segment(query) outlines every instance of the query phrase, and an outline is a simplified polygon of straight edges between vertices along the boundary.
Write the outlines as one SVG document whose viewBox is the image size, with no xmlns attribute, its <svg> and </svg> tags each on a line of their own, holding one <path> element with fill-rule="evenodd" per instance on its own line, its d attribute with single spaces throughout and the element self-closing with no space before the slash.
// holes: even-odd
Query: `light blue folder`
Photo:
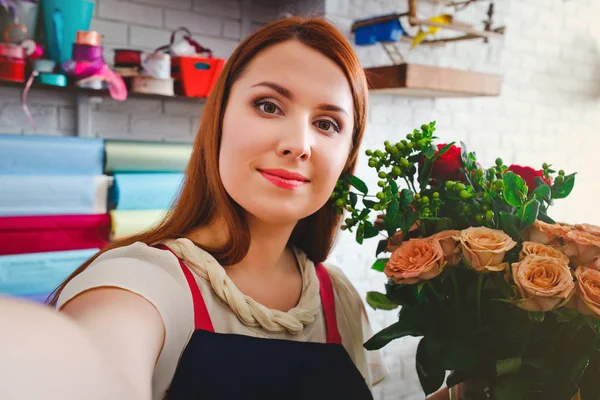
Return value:
<svg viewBox="0 0 600 400">
<path fill-rule="evenodd" d="M 0 175 L 88 175 L 102 175 L 104 164 L 104 140 L 95 138 L 60 137 L 0 134 Z"/>
<path fill-rule="evenodd" d="M 169 208 L 178 194 L 184 177 L 183 173 L 118 173 L 114 175 L 114 182 L 111 193 L 111 199 L 117 204 L 116 210 L 159 210 Z"/>
<path fill-rule="evenodd" d="M 98 249 L 38 253 L 0 256 L 0 293 L 17 296 L 45 293 L 50 293 L 66 278 L 76 269 L 88 259 L 98 252 Z"/>
</svg>

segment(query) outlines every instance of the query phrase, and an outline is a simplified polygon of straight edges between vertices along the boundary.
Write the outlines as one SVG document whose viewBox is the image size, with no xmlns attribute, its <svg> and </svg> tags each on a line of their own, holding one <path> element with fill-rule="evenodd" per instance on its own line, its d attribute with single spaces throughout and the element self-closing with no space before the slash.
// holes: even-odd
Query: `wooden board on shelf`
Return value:
<svg viewBox="0 0 600 400">
<path fill-rule="evenodd" d="M 414 64 L 401 64 L 397 65 L 369 68 L 365 69 L 369 83 L 370 91 L 374 93 L 385 93 L 401 95 L 409 97 L 463 97 L 496 96 L 500 94 L 502 79 L 500 75 L 458 70 L 454 69 Z"/>
<path fill-rule="evenodd" d="M 97 97 L 110 98 L 109 90 L 98 90 L 83 88 L 77 86 L 71 85 L 65 87 L 61 87 L 37 83 L 33 83 L 31 89 L 32 90 L 45 90 L 65 93 L 82 94 L 92 97 Z M 175 95 L 176 96 L 171 96 L 156 94 L 149 94 L 130 92 L 128 94 L 128 98 L 142 98 L 155 99 L 168 100 L 170 99 L 179 101 L 202 102 L 206 100 L 205 98 L 198 98 Z M 0 87 L 10 87 L 24 89 L 26 84 L 24 83 L 0 80 Z"/>
</svg>

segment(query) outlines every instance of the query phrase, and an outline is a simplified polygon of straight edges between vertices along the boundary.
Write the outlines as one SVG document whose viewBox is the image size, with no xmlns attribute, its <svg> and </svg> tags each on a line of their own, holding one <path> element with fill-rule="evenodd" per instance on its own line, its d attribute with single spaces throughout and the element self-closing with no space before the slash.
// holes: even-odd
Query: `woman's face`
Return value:
<svg viewBox="0 0 600 400">
<path fill-rule="evenodd" d="M 225 111 L 219 161 L 220 175 L 225 188 L 234 201 L 256 218 L 273 223 L 293 223 L 314 213 L 325 204 L 343 170 L 351 148 L 353 127 L 353 99 L 350 87 L 342 71 L 332 60 L 299 42 L 289 40 L 266 49 L 251 61 L 242 75 L 231 88 L 230 97 Z"/>
</svg>

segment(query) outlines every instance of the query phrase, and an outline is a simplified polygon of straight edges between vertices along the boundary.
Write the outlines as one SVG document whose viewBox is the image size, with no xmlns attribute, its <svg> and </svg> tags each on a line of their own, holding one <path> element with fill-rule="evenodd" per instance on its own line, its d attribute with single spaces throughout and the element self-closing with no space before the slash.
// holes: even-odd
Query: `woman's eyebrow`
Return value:
<svg viewBox="0 0 600 400">
<path fill-rule="evenodd" d="M 290 90 L 287 89 L 276 83 L 267 81 L 264 81 L 259 83 L 252 86 L 253 87 L 262 86 L 270 88 L 290 100 L 294 100 L 294 97 Z"/>
<path fill-rule="evenodd" d="M 294 100 L 294 96 L 290 90 L 276 83 L 268 81 L 264 81 L 251 86 L 254 87 L 263 86 L 271 89 L 290 100 Z M 330 111 L 339 112 L 349 116 L 347 111 L 341 107 L 335 105 L 329 104 L 320 104 L 317 108 L 324 111 Z"/>
</svg>

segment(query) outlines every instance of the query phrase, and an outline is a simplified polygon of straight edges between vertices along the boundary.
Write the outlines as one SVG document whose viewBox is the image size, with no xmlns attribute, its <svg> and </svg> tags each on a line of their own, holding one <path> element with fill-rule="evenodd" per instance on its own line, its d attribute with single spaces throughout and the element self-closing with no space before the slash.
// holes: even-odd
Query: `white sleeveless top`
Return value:
<svg viewBox="0 0 600 400">
<path fill-rule="evenodd" d="M 88 268 L 68 283 L 59 297 L 57 305 L 58 310 L 77 295 L 92 288 L 103 287 L 118 287 L 142 296 L 154 305 L 162 317 L 165 328 L 165 340 L 154 371 L 152 385 L 154 399 L 163 399 L 174 375 L 177 364 L 194 330 L 193 301 L 189 287 L 178 260 L 171 252 L 159 249 L 138 242 L 131 245 L 107 251 L 96 259 Z M 326 342 L 326 326 L 319 293 L 319 284 L 313 264 L 302 251 L 293 248 L 302 276 L 302 293 L 298 305 L 287 312 L 269 309 L 243 294 L 227 276 L 226 271 L 209 253 L 201 249 L 187 238 L 163 241 L 190 269 L 200 290 L 216 332 L 246 335 L 257 337 L 309 342 Z M 375 385 L 385 377 L 387 369 L 383 362 L 380 352 L 368 352 L 361 346 L 372 334 L 361 298 L 340 269 L 324 264 L 332 279 L 335 295 L 336 317 L 343 345 L 369 385 Z"/>
</svg>

